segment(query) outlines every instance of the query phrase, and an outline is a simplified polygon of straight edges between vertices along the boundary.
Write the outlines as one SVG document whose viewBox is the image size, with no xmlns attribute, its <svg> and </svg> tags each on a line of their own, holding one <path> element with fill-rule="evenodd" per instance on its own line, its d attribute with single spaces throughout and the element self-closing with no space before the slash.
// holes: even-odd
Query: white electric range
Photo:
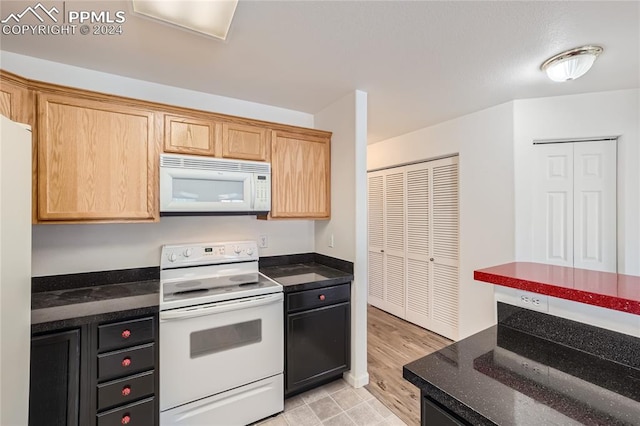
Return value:
<svg viewBox="0 0 640 426">
<path fill-rule="evenodd" d="M 255 241 L 238 241 L 234 242 L 165 245 L 162 250 L 160 281 L 160 423 L 170 425 L 245 425 L 283 411 L 283 370 L 284 350 L 283 299 L 282 286 L 258 272 L 258 249 Z"/>
</svg>

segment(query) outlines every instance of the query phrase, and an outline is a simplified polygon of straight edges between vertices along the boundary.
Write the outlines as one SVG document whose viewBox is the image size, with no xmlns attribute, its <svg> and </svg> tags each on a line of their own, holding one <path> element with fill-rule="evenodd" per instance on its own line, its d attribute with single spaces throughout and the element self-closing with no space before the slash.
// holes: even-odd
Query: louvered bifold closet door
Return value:
<svg viewBox="0 0 640 426">
<path fill-rule="evenodd" d="M 379 308 L 384 308 L 384 197 L 384 171 L 379 172 L 372 172 L 368 174 L 368 303 Z"/>
<path fill-rule="evenodd" d="M 452 157 L 431 162 L 432 175 L 432 216 L 431 220 L 432 228 L 432 249 L 430 258 L 432 266 L 431 277 L 433 302 L 432 307 L 432 319 L 430 329 L 447 337 L 457 339 L 459 308 L 459 207 L 458 203 L 459 195 L 458 157 Z"/>
<path fill-rule="evenodd" d="M 407 167 L 406 182 L 406 200 L 407 212 L 406 216 L 407 230 L 407 239 L 406 262 L 407 271 L 406 302 L 406 319 L 425 328 L 430 328 L 430 317 L 432 309 L 432 301 L 430 279 L 430 227 L 430 168 L 427 163 L 415 164 Z"/>
<path fill-rule="evenodd" d="M 384 278 L 385 286 L 384 309 L 388 312 L 400 317 L 405 317 L 405 288 L 406 284 L 405 251 L 406 226 L 405 217 L 405 172 L 396 168 L 397 171 L 391 171 L 385 176 L 384 191 L 384 212 L 385 244 L 384 251 L 385 257 Z"/>
</svg>

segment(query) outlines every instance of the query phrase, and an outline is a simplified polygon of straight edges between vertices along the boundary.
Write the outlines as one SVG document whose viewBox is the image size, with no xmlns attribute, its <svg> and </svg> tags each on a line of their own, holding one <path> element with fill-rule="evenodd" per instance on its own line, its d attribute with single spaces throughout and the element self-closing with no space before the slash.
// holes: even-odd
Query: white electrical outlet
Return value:
<svg viewBox="0 0 640 426">
<path fill-rule="evenodd" d="M 533 310 L 544 312 L 548 312 L 548 296 L 544 295 L 511 288 L 497 286 L 495 290 L 495 296 L 497 301 L 514 305 Z"/>
<path fill-rule="evenodd" d="M 335 247 L 334 246 L 334 235 L 332 234 L 331 233 L 328 246 L 331 248 Z"/>
<path fill-rule="evenodd" d="M 259 237 L 258 244 L 259 248 L 268 248 L 268 239 L 267 235 L 260 235 Z"/>
</svg>

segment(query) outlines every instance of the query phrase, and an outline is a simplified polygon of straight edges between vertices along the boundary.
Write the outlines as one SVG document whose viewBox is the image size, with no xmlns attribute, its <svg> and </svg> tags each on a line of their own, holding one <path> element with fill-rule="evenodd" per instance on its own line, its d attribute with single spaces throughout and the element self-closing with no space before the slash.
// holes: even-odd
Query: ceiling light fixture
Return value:
<svg viewBox="0 0 640 426">
<path fill-rule="evenodd" d="M 599 55 L 603 52 L 603 47 L 588 45 L 569 50 L 558 54 L 548 59 L 541 65 L 540 69 L 546 72 L 548 77 L 553 81 L 560 82 L 577 79 L 586 73 L 591 67 Z"/>
<path fill-rule="evenodd" d="M 132 0 L 134 12 L 145 16 L 223 40 L 226 39 L 236 8 L 238 0 L 194 1 L 166 0 Z"/>
</svg>

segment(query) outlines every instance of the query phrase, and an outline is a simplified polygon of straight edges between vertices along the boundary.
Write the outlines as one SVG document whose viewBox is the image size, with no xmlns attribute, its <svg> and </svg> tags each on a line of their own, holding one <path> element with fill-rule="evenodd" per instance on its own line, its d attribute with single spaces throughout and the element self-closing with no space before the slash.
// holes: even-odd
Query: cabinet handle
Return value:
<svg viewBox="0 0 640 426">
<path fill-rule="evenodd" d="M 130 337 L 131 335 L 131 331 L 127 329 L 125 329 L 121 334 L 122 338 L 126 339 Z"/>
<path fill-rule="evenodd" d="M 122 360 L 121 364 L 123 367 L 127 367 L 131 365 L 131 359 L 128 357 L 127 357 Z"/>
<path fill-rule="evenodd" d="M 129 414 L 124 414 L 126 415 L 123 415 L 121 422 L 124 425 L 129 424 L 131 420 L 131 418 Z"/>
<path fill-rule="evenodd" d="M 131 391 L 131 387 L 128 385 L 126 386 L 124 386 L 121 392 L 122 396 L 126 396 L 130 395 Z"/>
<path fill-rule="evenodd" d="M 433 256 L 432 258 L 428 259 L 433 262 L 434 260 Z"/>
<path fill-rule="evenodd" d="M 324 301 L 326 299 L 325 295 L 321 294 L 319 296 L 319 300 Z"/>
</svg>

